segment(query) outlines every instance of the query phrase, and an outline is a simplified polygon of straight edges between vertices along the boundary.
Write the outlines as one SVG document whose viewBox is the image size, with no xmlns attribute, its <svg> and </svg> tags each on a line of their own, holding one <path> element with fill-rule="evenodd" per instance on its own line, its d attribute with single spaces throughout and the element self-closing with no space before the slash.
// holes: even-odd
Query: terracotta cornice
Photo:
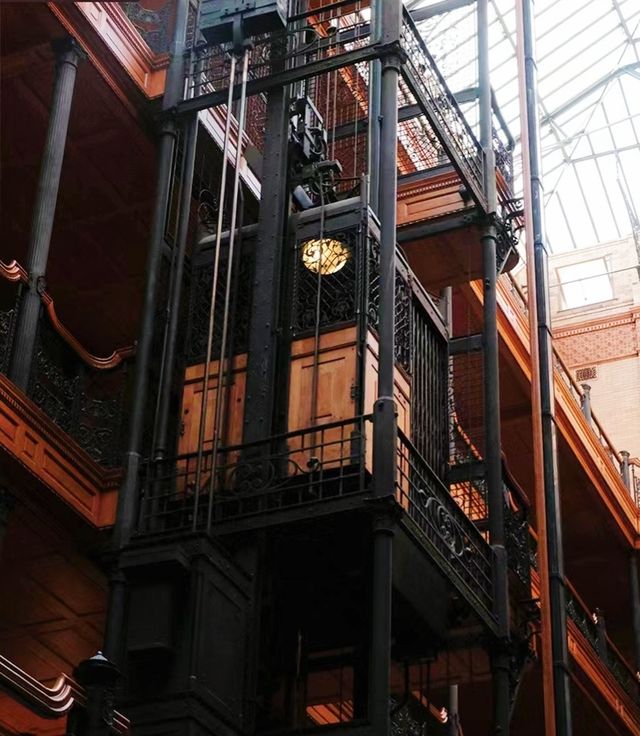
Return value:
<svg viewBox="0 0 640 736">
<path fill-rule="evenodd" d="M 96 462 L 73 440 L 50 419 L 46 414 L 4 375 L 0 374 L 0 446 L 40 482 L 52 490 L 89 522 L 98 528 L 112 525 L 115 517 L 115 504 L 121 477 L 121 468 L 105 469 Z"/>
<path fill-rule="evenodd" d="M 116 367 L 124 360 L 134 354 L 135 350 L 134 346 L 128 346 L 114 350 L 111 355 L 104 357 L 95 356 L 87 350 L 82 345 L 59 320 L 55 308 L 53 297 L 46 290 L 41 293 L 42 301 L 52 326 L 62 338 L 87 365 L 99 370 L 108 370 Z M 8 264 L 0 260 L 0 276 L 11 281 L 20 281 L 28 284 L 28 275 L 25 269 L 14 260 Z"/>
<path fill-rule="evenodd" d="M 554 338 L 560 338 L 594 332 L 601 330 L 619 326 L 632 324 L 640 318 L 640 307 L 633 307 L 620 314 L 616 315 L 603 317 L 582 322 L 578 324 L 574 323 L 565 327 L 561 326 L 554 330 Z"/>
<path fill-rule="evenodd" d="M 75 703 L 81 707 L 86 707 L 86 695 L 84 689 L 66 674 L 61 674 L 52 687 L 47 687 L 14 664 L 8 659 L 0 655 L 0 682 L 2 686 L 34 713 L 46 719 L 56 719 L 67 715 Z M 114 717 L 112 730 L 123 736 L 130 733 L 130 721 L 118 711 L 113 712 Z"/>
</svg>

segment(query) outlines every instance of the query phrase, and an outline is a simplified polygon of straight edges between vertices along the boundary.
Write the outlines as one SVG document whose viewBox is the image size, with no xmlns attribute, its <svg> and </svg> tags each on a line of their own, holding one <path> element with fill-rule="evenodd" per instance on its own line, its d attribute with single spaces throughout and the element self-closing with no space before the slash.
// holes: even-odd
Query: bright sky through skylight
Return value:
<svg viewBox="0 0 640 736">
<path fill-rule="evenodd" d="M 636 216 L 640 214 L 640 0 L 536 0 L 536 48 L 539 86 L 543 174 L 546 197 L 546 227 L 549 244 L 557 252 L 613 240 L 631 234 L 631 221 L 624 194 Z M 477 68 L 475 3 L 427 20 L 418 25 L 450 88 L 455 92 L 477 85 Z M 489 0 L 491 85 L 514 138 L 519 141 L 519 116 L 515 35 L 515 0 Z M 462 107 L 472 124 L 477 126 L 477 102 Z M 405 0 L 410 10 L 431 6 L 437 0 Z M 516 151 L 516 189 L 520 188 L 521 161 L 519 147 Z"/>
</svg>

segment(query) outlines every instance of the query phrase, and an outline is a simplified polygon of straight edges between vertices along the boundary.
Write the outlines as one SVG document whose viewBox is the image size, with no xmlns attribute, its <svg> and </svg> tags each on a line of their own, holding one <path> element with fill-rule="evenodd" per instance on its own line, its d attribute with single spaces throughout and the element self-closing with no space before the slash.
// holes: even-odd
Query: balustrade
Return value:
<svg viewBox="0 0 640 736">
<path fill-rule="evenodd" d="M 67 434 L 95 460 L 104 467 L 118 467 L 121 463 L 124 432 L 124 406 L 127 376 L 127 362 L 116 359 L 112 368 L 97 368 L 87 363 L 52 324 L 48 313 L 43 309 L 38 326 L 34 358 L 26 394 L 62 430 Z M 7 374 L 12 349 L 18 301 L 15 295 L 6 300 L 0 310 L 0 372 Z"/>
<path fill-rule="evenodd" d="M 568 585 L 566 599 L 566 614 L 574 623 L 586 641 L 597 655 L 626 694 L 636 703 L 640 705 L 640 686 L 638 680 L 638 676 L 628 664 L 606 634 L 606 630 L 603 621 L 598 618 L 603 615 L 598 612 L 591 612 L 572 587 Z"/>
</svg>

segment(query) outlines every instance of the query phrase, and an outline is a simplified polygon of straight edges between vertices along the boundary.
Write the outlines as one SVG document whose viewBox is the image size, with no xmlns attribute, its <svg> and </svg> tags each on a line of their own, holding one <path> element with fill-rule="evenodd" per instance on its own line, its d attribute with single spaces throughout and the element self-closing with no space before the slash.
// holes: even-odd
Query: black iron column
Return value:
<svg viewBox="0 0 640 736">
<path fill-rule="evenodd" d="M 369 203 L 372 209 L 377 213 L 379 208 L 379 175 L 380 153 L 380 135 L 381 115 L 380 106 L 381 84 L 381 63 L 379 59 L 374 59 L 369 66 L 370 81 L 369 86 L 369 112 L 367 136 L 368 150 L 367 170 L 369 181 Z M 380 4 L 373 1 L 371 5 L 371 37 L 376 41 L 380 39 L 382 26 L 382 14 Z"/>
<path fill-rule="evenodd" d="M 395 271 L 396 233 L 398 92 L 402 54 L 399 44 L 402 16 L 402 3 L 398 0 L 378 0 L 373 14 L 379 13 L 382 32 L 382 41 L 389 51 L 382 59 L 379 200 L 379 214 L 381 225 L 380 266 L 378 393 L 374 408 L 373 457 L 374 495 L 380 508 L 373 525 L 372 596 L 372 634 L 370 664 L 369 716 L 374 736 L 386 736 L 390 730 L 390 699 L 392 568 L 394 519 L 392 515 L 396 476 L 397 422 L 394 394 Z"/>
<path fill-rule="evenodd" d="M 490 79 L 488 25 L 488 0 L 478 0 L 478 48 L 479 70 L 480 137 L 484 161 L 484 186 L 489 214 L 482 238 L 484 288 L 483 309 L 484 332 L 483 337 L 485 436 L 484 466 L 487 489 L 490 541 L 494 554 L 494 610 L 498 619 L 499 639 L 493 645 L 491 654 L 493 681 L 493 733 L 505 736 L 509 731 L 510 704 L 509 639 L 509 610 L 507 557 L 505 545 L 505 501 L 502 474 L 500 416 L 499 351 L 497 320 L 497 235 L 494 220 L 497 205 L 495 159 L 493 147 L 492 106 Z"/>
<path fill-rule="evenodd" d="M 181 301 L 183 288 L 184 268 L 191 205 L 198 130 L 198 113 L 193 113 L 186 120 L 183 127 L 183 163 L 182 167 L 178 230 L 176 241 L 176 247 L 172 264 L 171 289 L 167 311 L 167 317 L 156 422 L 153 453 L 154 460 L 162 460 L 167 454 L 167 435 L 172 382 L 175 363 Z"/>
<path fill-rule="evenodd" d="M 41 294 L 44 289 L 46 271 L 70 116 L 78 64 L 83 52 L 72 37 L 54 41 L 53 46 L 56 57 L 56 71 L 52 102 L 44 150 L 40 170 L 26 264 L 29 282 L 21 297 L 9 374 L 10 379 L 23 390 L 27 389 L 30 374 L 41 307 Z"/>
<path fill-rule="evenodd" d="M 282 258 L 284 248 L 285 222 L 288 213 L 289 197 L 287 186 L 287 158 L 289 109 L 289 95 L 284 87 L 270 92 L 267 100 L 266 123 L 260 209 L 254 267 L 254 280 L 252 294 L 252 306 L 246 381 L 246 408 L 244 423 L 244 442 L 259 441 L 271 435 L 274 416 L 275 382 L 276 371 Z"/>
<path fill-rule="evenodd" d="M 119 494 L 113 538 L 113 548 L 116 555 L 128 542 L 134 529 L 138 499 L 138 477 L 141 451 L 156 308 L 156 296 L 164 238 L 176 133 L 176 124 L 172 110 L 181 98 L 183 81 L 183 57 L 186 33 L 189 0 L 179 0 L 177 4 L 170 65 L 168 70 L 163 101 L 164 120 L 161 127 L 158 154 L 157 183 L 146 268 L 146 285 L 136 355 L 132 406 L 130 415 L 128 444 L 123 463 L 123 480 Z M 116 569 L 110 578 L 110 593 L 105 635 L 105 652 L 108 658 L 116 664 L 120 663 L 126 600 L 125 580 L 122 574 Z"/>
<path fill-rule="evenodd" d="M 640 672 L 640 588 L 638 572 L 638 554 L 634 549 L 630 556 L 630 579 L 631 597 L 634 643 L 634 665 L 636 672 Z"/>
<path fill-rule="evenodd" d="M 529 145 L 528 156 L 530 168 L 531 212 L 535 274 L 535 284 L 529 284 L 536 294 L 538 351 L 540 370 L 540 397 L 541 405 L 543 476 L 548 559 L 554 703 L 557 736 L 570 736 L 572 729 L 569 659 L 567 641 L 566 602 L 566 590 L 558 477 L 553 376 L 553 357 L 549 299 L 548 270 L 548 255 L 544 235 L 544 195 L 540 162 L 540 140 L 537 98 L 537 73 L 534 48 L 534 13 L 532 0 L 522 0 L 522 18 L 527 128 Z"/>
</svg>

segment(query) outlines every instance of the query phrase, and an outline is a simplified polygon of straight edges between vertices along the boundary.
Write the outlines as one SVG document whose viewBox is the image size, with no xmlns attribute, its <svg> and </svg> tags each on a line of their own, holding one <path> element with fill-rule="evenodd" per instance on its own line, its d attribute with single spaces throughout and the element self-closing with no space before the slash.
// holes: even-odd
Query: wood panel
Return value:
<svg viewBox="0 0 640 736">
<path fill-rule="evenodd" d="M 225 393 L 222 418 L 222 430 L 220 437 L 221 445 L 235 445 L 241 443 L 244 414 L 246 375 L 246 354 L 233 357 L 230 375 L 224 378 L 222 382 Z M 187 367 L 185 374 L 181 415 L 182 424 L 178 448 L 179 455 L 197 452 L 200 420 L 202 411 L 204 363 Z M 204 450 L 212 449 L 213 427 L 218 396 L 218 381 L 219 361 L 211 361 L 208 383 L 206 415 L 205 419 Z"/>
<path fill-rule="evenodd" d="M 315 367 L 315 337 L 308 337 L 294 341 L 292 345 L 288 419 L 288 430 L 293 431 L 353 418 L 356 414 L 355 388 L 357 380 L 357 348 L 355 327 L 349 327 L 320 335 L 317 365 L 317 399 L 314 410 L 313 386 Z M 302 451 L 291 455 L 293 463 L 303 469 L 318 458 L 326 469 L 337 467 L 348 458 L 350 450 L 348 446 L 350 427 L 346 436 L 344 428 L 338 427 L 291 440 L 289 444 L 293 448 L 299 447 Z"/>
<path fill-rule="evenodd" d="M 437 217 L 466 209 L 474 210 L 474 203 L 470 198 L 464 199 L 461 194 L 461 182 L 456 172 L 449 172 L 431 177 L 414 185 L 399 186 L 397 209 L 398 226 Z"/>
</svg>

